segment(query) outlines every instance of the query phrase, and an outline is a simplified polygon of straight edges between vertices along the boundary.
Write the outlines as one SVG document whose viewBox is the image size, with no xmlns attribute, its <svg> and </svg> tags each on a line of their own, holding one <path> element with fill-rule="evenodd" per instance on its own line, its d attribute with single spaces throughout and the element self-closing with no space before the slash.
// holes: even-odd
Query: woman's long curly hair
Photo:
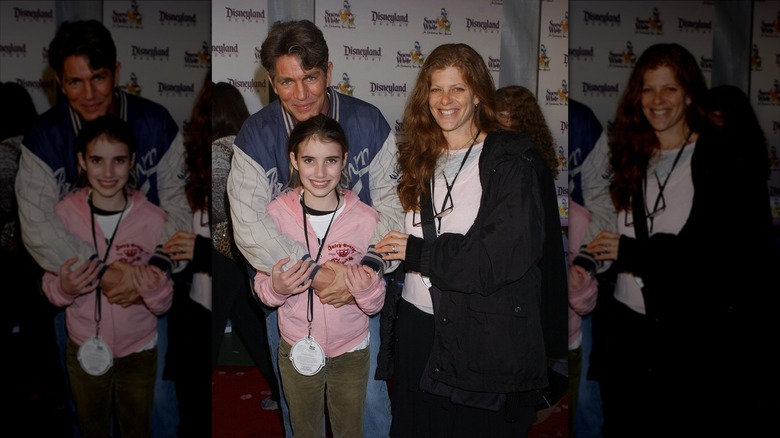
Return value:
<svg viewBox="0 0 780 438">
<path fill-rule="evenodd" d="M 212 88 L 211 75 L 207 74 L 192 111 L 190 123 L 184 140 L 185 150 L 185 162 L 188 173 L 185 185 L 185 193 L 190 207 L 193 211 L 209 209 L 209 197 L 211 193 L 211 113 L 212 107 L 211 100 Z"/>
<path fill-rule="evenodd" d="M 508 111 L 512 120 L 512 130 L 526 134 L 531 138 L 536 150 L 552 172 L 554 179 L 558 176 L 559 163 L 556 155 L 554 139 L 536 98 L 532 92 L 523 86 L 513 85 L 500 88 L 496 92 L 496 112 Z"/>
<path fill-rule="evenodd" d="M 481 132 L 489 132 L 497 128 L 495 109 L 495 85 L 482 57 L 472 48 L 465 44 L 445 44 L 437 47 L 427 57 L 421 69 L 403 115 L 403 126 L 406 133 L 406 140 L 398 145 L 398 168 L 400 175 L 397 191 L 404 211 L 420 210 L 420 199 L 430 199 L 429 182 L 434 174 L 440 155 L 447 150 L 447 141 L 432 114 L 428 102 L 433 72 L 449 67 L 457 67 L 466 84 L 479 101 L 474 123 Z"/>
<path fill-rule="evenodd" d="M 653 128 L 643 114 L 641 99 L 645 72 L 667 66 L 674 74 L 676 79 L 691 102 L 686 111 L 685 122 L 692 132 L 699 131 L 700 119 L 695 108 L 698 101 L 706 91 L 706 84 L 701 71 L 693 55 L 679 44 L 669 43 L 652 45 L 642 53 L 631 73 L 628 83 L 617 110 L 615 121 L 613 141 L 610 146 L 610 164 L 613 174 L 610 190 L 611 197 L 618 210 L 631 210 L 631 196 L 641 190 L 641 183 L 647 171 L 650 160 L 661 146 Z"/>
</svg>

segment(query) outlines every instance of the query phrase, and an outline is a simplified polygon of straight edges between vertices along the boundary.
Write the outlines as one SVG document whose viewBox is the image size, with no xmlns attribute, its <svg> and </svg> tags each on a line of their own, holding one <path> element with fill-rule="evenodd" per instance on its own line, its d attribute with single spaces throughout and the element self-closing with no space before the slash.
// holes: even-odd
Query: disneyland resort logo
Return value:
<svg viewBox="0 0 780 438">
<path fill-rule="evenodd" d="M 26 57 L 27 51 L 26 44 L 18 44 L 12 42 L 5 44 L 0 44 L 0 56 L 5 57 Z"/>
<path fill-rule="evenodd" d="M 44 93 L 55 91 L 56 83 L 54 79 L 34 79 L 16 78 L 13 82 L 29 90 L 34 90 L 40 92 L 46 92 Z"/>
<path fill-rule="evenodd" d="M 355 29 L 355 16 L 351 9 L 351 6 L 348 0 L 344 0 L 343 4 L 341 9 L 335 12 L 326 9 L 324 12 L 324 27 L 329 28 L 344 28 Z"/>
<path fill-rule="evenodd" d="M 211 67 L 211 57 L 210 46 L 207 41 L 202 41 L 201 46 L 198 50 L 191 51 L 187 50 L 184 51 L 184 67 L 201 68 Z"/>
<path fill-rule="evenodd" d="M 550 90 L 552 89 L 547 89 L 545 93 L 545 105 L 568 105 L 569 95 L 568 88 L 568 84 L 566 80 L 561 80 L 561 88 Z"/>
<path fill-rule="evenodd" d="M 575 48 L 570 47 L 568 51 L 568 55 L 577 61 L 582 60 L 594 60 L 594 47 L 584 48 L 579 46 Z"/>
<path fill-rule="evenodd" d="M 548 37 L 552 37 L 565 38 L 568 36 L 569 24 L 569 15 L 567 10 L 564 17 L 561 21 L 556 21 L 550 20 L 548 24 Z"/>
<path fill-rule="evenodd" d="M 560 131 L 561 135 L 565 137 L 567 134 L 568 136 L 569 125 L 568 120 L 560 120 Z"/>
<path fill-rule="evenodd" d="M 445 8 L 441 8 L 440 13 L 438 17 L 423 17 L 423 34 L 451 35 L 451 22 L 448 16 L 448 14 Z"/>
<path fill-rule="evenodd" d="M 137 28 L 135 29 L 143 28 L 143 14 L 141 14 L 139 5 L 137 1 L 134 0 L 130 2 L 129 9 L 119 11 L 113 10 L 111 15 L 112 27 L 123 28 Z"/>
<path fill-rule="evenodd" d="M 227 78 L 226 82 L 233 86 L 240 91 L 244 93 L 249 93 L 254 94 L 261 90 L 267 90 L 268 84 L 266 79 L 261 80 L 257 80 L 253 78 L 245 79 L 231 78 Z"/>
<path fill-rule="evenodd" d="M 28 9 L 20 7 L 13 7 L 14 17 L 17 22 L 38 23 L 53 23 L 53 9 Z"/>
<path fill-rule="evenodd" d="M 220 44 L 211 45 L 211 49 L 212 57 L 215 53 L 221 57 L 238 57 L 239 53 L 238 43 L 233 44 L 225 43 Z"/>
<path fill-rule="evenodd" d="M 774 21 L 766 21 L 762 19 L 760 23 L 760 36 L 763 37 L 778 38 L 780 35 L 780 11 L 778 11 Z"/>
<path fill-rule="evenodd" d="M 678 17 L 678 27 L 681 32 L 698 32 L 696 33 L 712 32 L 712 21 L 693 20 L 685 19 L 687 18 Z"/>
<path fill-rule="evenodd" d="M 595 12 L 584 10 L 583 13 L 583 19 L 586 25 L 593 25 L 620 26 L 621 22 L 621 18 L 620 14 L 612 14 L 608 12 L 602 13 Z"/>
<path fill-rule="evenodd" d="M 369 91 L 372 96 L 384 96 L 405 97 L 407 93 L 407 84 L 385 83 L 369 82 Z"/>
<path fill-rule="evenodd" d="M 500 32 L 500 20 L 495 21 L 487 20 L 489 19 L 482 20 L 466 17 L 466 28 L 467 32 L 488 33 L 495 33 Z"/>
<path fill-rule="evenodd" d="M 188 27 L 197 25 L 197 14 L 195 13 L 189 14 L 181 12 L 182 13 L 173 13 L 161 10 L 160 9 L 159 14 L 160 25 L 166 26 L 164 25 L 175 26 L 183 26 Z"/>
<path fill-rule="evenodd" d="M 653 8 L 652 12 L 649 18 L 645 19 L 638 17 L 635 20 L 635 34 L 658 35 L 663 35 L 663 22 L 660 17 L 660 12 L 657 8 Z"/>
<path fill-rule="evenodd" d="M 376 11 L 371 11 L 371 20 L 373 25 L 399 27 L 408 27 L 409 21 L 408 13 L 388 13 Z"/>
<path fill-rule="evenodd" d="M 615 97 L 619 95 L 619 84 L 617 83 L 614 84 L 600 83 L 582 82 L 582 91 L 585 96 L 590 96 L 594 95 Z"/>
<path fill-rule="evenodd" d="M 264 9 L 260 10 L 248 9 L 240 9 L 232 7 L 225 7 L 225 15 L 228 22 L 264 22 L 266 17 L 266 13 Z"/>
<path fill-rule="evenodd" d="M 194 95 L 195 91 L 195 83 L 184 84 L 186 83 L 172 83 L 157 81 L 157 91 L 159 96 L 190 96 Z"/>
<path fill-rule="evenodd" d="M 422 52 L 422 47 L 419 41 L 415 41 L 411 50 L 407 52 L 406 51 L 398 50 L 396 55 L 397 59 L 396 67 L 413 68 L 419 68 L 423 65 L 426 55 Z"/>
<path fill-rule="evenodd" d="M 608 53 L 608 67 L 613 68 L 633 68 L 636 62 L 637 57 L 634 51 L 634 47 L 632 41 L 627 41 L 624 49 L 620 51 L 614 51 L 610 50 Z"/>
<path fill-rule="evenodd" d="M 369 46 L 363 47 L 356 47 L 347 45 L 343 45 L 345 59 L 350 60 L 381 60 L 382 56 L 382 47 L 377 47 L 373 48 Z"/>
<path fill-rule="evenodd" d="M 757 105 L 780 105 L 780 81 L 776 79 L 773 84 L 769 90 L 763 90 L 759 88 L 757 91 Z"/>
<path fill-rule="evenodd" d="M 168 60 L 170 53 L 170 47 L 160 48 L 156 46 L 152 47 L 146 47 L 135 45 L 131 45 L 131 55 L 133 59 L 138 60 Z"/>
</svg>

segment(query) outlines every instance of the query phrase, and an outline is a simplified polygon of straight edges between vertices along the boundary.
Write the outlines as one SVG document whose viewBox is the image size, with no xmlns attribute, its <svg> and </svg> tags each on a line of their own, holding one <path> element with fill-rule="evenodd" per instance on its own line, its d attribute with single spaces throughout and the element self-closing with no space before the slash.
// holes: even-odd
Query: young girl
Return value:
<svg viewBox="0 0 780 438">
<path fill-rule="evenodd" d="M 362 203 L 352 191 L 346 189 L 347 176 L 345 172 L 348 146 L 345 134 L 337 122 L 321 114 L 296 125 L 290 135 L 289 152 L 291 167 L 290 186 L 295 189 L 282 194 L 269 204 L 267 211 L 280 231 L 306 246 L 312 259 L 297 262 L 287 269 L 283 268 L 290 258 L 281 259 L 274 267 L 270 276 L 257 272 L 254 289 L 263 302 L 272 307 L 279 307 L 278 325 L 282 338 L 279 347 L 279 370 L 285 397 L 289 406 L 292 429 L 297 438 L 322 437 L 325 394 L 334 437 L 362 437 L 363 413 L 369 366 L 368 316 L 379 311 L 384 302 L 385 281 L 368 267 L 358 265 L 363 255 L 360 250 L 367 247 L 379 218 L 372 208 Z M 356 305 L 335 306 L 322 304 L 311 288 L 310 275 L 316 264 L 327 263 L 346 264 L 345 283 L 355 299 Z"/>
<path fill-rule="evenodd" d="M 77 258 L 71 258 L 62 265 L 59 273 L 46 272 L 43 279 L 43 291 L 52 303 L 66 308 L 66 320 L 69 338 L 66 355 L 66 365 L 78 414 L 80 429 L 84 437 L 101 437 L 110 435 L 112 417 L 116 419 L 121 437 L 147 437 L 151 435 L 151 412 L 157 363 L 156 332 L 157 316 L 167 311 L 172 303 L 172 283 L 158 268 L 146 264 L 154 252 L 166 219 L 162 210 L 149 202 L 141 192 L 130 189 L 136 143 L 132 130 L 124 121 L 113 116 L 103 116 L 85 125 L 75 141 L 79 170 L 78 191 L 71 193 L 56 205 L 55 210 L 68 232 L 93 245 L 97 256 L 72 270 Z M 133 283 L 139 295 L 135 303 L 124 306 L 110 303 L 102 294 L 96 280 L 99 265 L 97 257 L 106 265 L 117 262 L 133 265 Z"/>
</svg>

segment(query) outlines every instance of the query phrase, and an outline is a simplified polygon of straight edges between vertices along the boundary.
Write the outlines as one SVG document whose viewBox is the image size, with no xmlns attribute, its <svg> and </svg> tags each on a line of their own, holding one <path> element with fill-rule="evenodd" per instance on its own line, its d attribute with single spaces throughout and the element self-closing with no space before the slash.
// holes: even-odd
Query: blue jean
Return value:
<svg viewBox="0 0 780 438">
<path fill-rule="evenodd" d="M 592 322 L 593 316 L 590 314 L 582 318 L 581 330 L 582 334 L 582 363 L 581 376 L 579 385 L 575 419 L 576 423 L 576 434 L 577 438 L 598 438 L 602 437 L 603 419 L 602 403 L 598 381 L 586 379 L 589 367 L 590 355 L 592 348 Z"/>
<path fill-rule="evenodd" d="M 370 357 L 369 376 L 367 385 L 363 425 L 364 438 L 382 438 L 389 437 L 391 422 L 391 415 L 390 400 L 385 380 L 374 380 L 380 343 L 380 334 L 379 330 L 380 322 L 379 313 L 369 318 L 370 345 L 369 343 Z M 267 315 L 266 322 L 271 358 L 275 374 L 279 379 L 278 354 L 280 335 L 277 320 L 277 311 L 275 310 Z M 293 438 L 289 416 L 289 409 L 283 392 L 280 388 L 280 403 L 285 431 L 285 437 Z"/>
<path fill-rule="evenodd" d="M 168 345 L 168 319 L 167 314 L 158 318 L 157 330 L 158 334 L 157 353 L 157 371 L 152 414 L 152 438 L 175 438 L 178 432 L 179 414 L 174 382 L 162 379 Z M 70 416 L 72 420 L 72 437 L 77 438 L 81 437 L 77 418 L 76 409 L 73 399 L 65 362 L 68 337 L 65 319 L 65 311 L 61 310 L 55 316 L 54 322 L 55 334 L 60 355 L 60 364 L 65 374 L 66 382 L 66 393 Z"/>
</svg>

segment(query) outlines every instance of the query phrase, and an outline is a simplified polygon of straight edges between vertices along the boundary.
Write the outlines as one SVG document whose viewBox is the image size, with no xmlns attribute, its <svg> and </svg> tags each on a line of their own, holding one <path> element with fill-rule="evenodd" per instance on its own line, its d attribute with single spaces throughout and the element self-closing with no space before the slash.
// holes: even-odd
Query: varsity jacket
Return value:
<svg viewBox="0 0 780 438">
<path fill-rule="evenodd" d="M 369 288 L 361 291 L 351 291 L 357 305 L 346 305 L 338 308 L 321 303 L 315 295 L 312 299 L 313 304 L 312 335 L 323 347 L 326 357 L 336 357 L 354 348 L 368 335 L 368 316 L 380 312 L 385 296 L 385 281 L 378 274 Z M 343 210 L 333 221 L 323 243 L 320 263 L 332 261 L 348 265 L 358 265 L 380 218 L 372 208 L 361 202 L 353 192 L 345 191 Z M 272 307 L 279 307 L 278 324 L 281 336 L 292 346 L 308 334 L 307 308 L 308 304 L 308 292 L 292 295 L 281 295 L 274 291 L 270 276 L 258 271 L 254 283 L 255 291 L 264 303 Z M 307 239 L 304 235 L 303 210 L 300 199 L 301 188 L 280 195 L 268 205 L 268 214 L 282 233 L 305 247 Z M 306 228 L 308 232 L 309 254 L 316 256 L 318 239 L 310 223 Z"/>
<path fill-rule="evenodd" d="M 443 233 L 430 245 L 419 237 L 409 236 L 405 262 L 407 269 L 430 277 L 432 284 L 442 291 L 439 307 L 434 304 L 435 336 L 423 378 L 458 389 L 482 393 L 523 393 L 515 399 L 527 404 L 539 402 L 539 390 L 548 385 L 546 373 L 548 356 L 563 357 L 567 354 L 567 294 L 564 252 L 555 186 L 551 173 L 527 136 L 508 132 L 495 132 L 488 135 L 479 160 L 479 172 L 483 191 L 476 219 L 466 234 Z"/>
<path fill-rule="evenodd" d="M 53 107 L 38 117 L 24 138 L 15 188 L 24 243 L 30 253 L 43 269 L 54 272 L 70 257 L 78 256 L 80 261 L 86 260 L 95 254 L 92 247 L 64 232 L 63 224 L 54 212 L 54 206 L 74 187 L 77 177 L 77 159 L 72 145 L 83 123 L 64 97 Z M 174 121 L 166 109 L 158 104 L 117 89 L 115 93 L 118 115 L 130 124 L 138 140 L 136 163 L 137 188 L 144 192 L 149 200 L 166 211 L 168 219 L 160 236 L 160 245 L 168 240 L 177 230 L 191 230 L 191 214 L 184 192 L 185 177 L 184 152 L 182 137 Z M 165 270 L 171 266 L 166 256 L 158 251 L 154 260 L 167 262 L 157 265 Z"/>
<path fill-rule="evenodd" d="M 135 352 L 153 340 L 156 335 L 157 316 L 166 312 L 171 307 L 173 286 L 169 278 L 165 275 L 159 285 L 151 291 L 138 291 L 144 303 L 124 307 L 110 303 L 104 295 L 100 296 L 101 306 L 100 335 L 109 346 L 115 357 L 123 357 Z M 155 247 L 163 230 L 166 219 L 164 212 L 150 202 L 138 191 L 134 191 L 130 199 L 131 207 L 123 216 L 106 260 L 107 264 L 118 261 L 134 265 L 146 264 L 155 251 Z M 58 306 L 66 308 L 66 323 L 69 337 L 79 346 L 95 335 L 95 292 L 75 296 L 62 292 L 58 270 L 54 272 L 45 272 L 43 279 L 43 290 L 49 301 Z M 90 189 L 86 188 L 67 195 L 54 209 L 66 232 L 94 250 L 91 211 L 87 201 Z M 96 224 L 94 229 L 98 255 L 105 255 L 107 240 L 100 227 Z"/>
<path fill-rule="evenodd" d="M 233 157 L 227 184 L 227 190 L 236 245 L 255 269 L 268 273 L 278 260 L 289 256 L 292 263 L 308 256 L 305 248 L 279 232 L 267 214 L 266 207 L 271 200 L 280 193 L 290 177 L 287 147 L 289 135 L 296 122 L 276 100 L 247 119 L 235 140 Z M 350 187 L 364 203 L 371 206 L 379 213 L 380 219 L 370 243 L 377 243 L 388 231 L 402 229 L 402 208 L 396 192 L 397 179 L 395 138 L 380 111 L 372 105 L 353 97 L 340 94 L 330 87 L 328 91 L 329 103 L 328 116 L 338 121 L 344 130 L 348 140 L 348 166 L 350 177 Z M 366 251 L 366 261 L 376 270 L 389 272 L 398 264 L 386 264 L 376 252 Z"/>
</svg>

